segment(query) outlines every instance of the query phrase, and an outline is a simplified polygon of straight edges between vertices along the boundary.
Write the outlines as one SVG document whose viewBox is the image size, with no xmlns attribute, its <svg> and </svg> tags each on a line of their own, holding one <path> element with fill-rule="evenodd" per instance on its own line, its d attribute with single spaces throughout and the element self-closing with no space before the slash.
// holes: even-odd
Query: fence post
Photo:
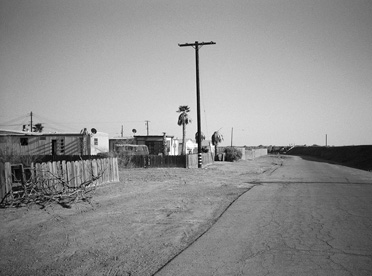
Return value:
<svg viewBox="0 0 372 276">
<path fill-rule="evenodd" d="M 113 182 L 114 182 L 114 165 L 113 158 L 110 158 L 110 181 Z"/>
<path fill-rule="evenodd" d="M 103 182 L 102 177 L 103 179 L 102 170 L 102 159 L 97 159 L 97 170 L 98 174 L 96 175 L 101 174 L 97 181 L 99 183 L 97 184 L 102 184 Z"/>
<path fill-rule="evenodd" d="M 112 158 L 108 158 L 108 167 L 109 173 L 108 177 L 109 175 L 109 180 L 107 181 L 112 182 L 112 178 L 113 174 L 112 169 L 113 169 L 112 164 Z"/>
<path fill-rule="evenodd" d="M 81 172 L 80 165 L 79 161 L 74 161 L 76 162 L 72 162 L 74 169 L 75 185 L 74 187 L 79 187 L 81 183 Z"/>
<path fill-rule="evenodd" d="M 57 165 L 59 164 L 59 161 L 55 161 L 51 163 L 51 174 L 48 176 L 51 177 L 53 185 L 55 188 L 58 184 L 59 187 L 59 183 L 58 180 L 55 179 L 59 176 L 57 169 Z M 59 188 L 58 186 L 57 188 Z"/>
<path fill-rule="evenodd" d="M 90 167 L 89 160 L 84 160 L 86 161 L 82 161 L 83 165 L 84 177 L 84 182 L 90 181 L 91 179 L 91 173 L 89 167 Z"/>
<path fill-rule="evenodd" d="M 63 182 L 65 188 L 66 183 L 68 183 L 67 178 L 67 170 L 66 161 L 61 161 L 60 166 L 60 172 L 61 178 Z"/>
<path fill-rule="evenodd" d="M 12 193 L 12 181 L 11 164 L 8 162 L 6 162 L 5 165 L 5 194 Z"/>
<path fill-rule="evenodd" d="M 73 186 L 72 185 L 73 177 L 72 173 L 71 162 L 67 161 L 66 164 L 66 182 L 67 182 L 69 187 Z"/>
<path fill-rule="evenodd" d="M 105 173 L 104 176 L 105 174 L 104 181 L 105 182 L 109 182 L 109 159 L 107 158 L 105 159 L 104 160 Z"/>
<path fill-rule="evenodd" d="M 100 173 L 100 178 L 98 179 L 99 183 L 100 184 L 104 183 L 104 169 L 103 160 L 105 159 L 99 159 L 97 160 L 98 170 L 99 175 Z"/>
<path fill-rule="evenodd" d="M 96 159 L 93 159 L 91 163 L 92 169 L 92 175 L 93 177 L 97 177 L 98 174 L 97 161 Z M 99 180 L 96 180 L 92 183 L 95 185 L 97 185 L 98 181 Z"/>
<path fill-rule="evenodd" d="M 119 181 L 119 177 L 118 166 L 118 160 L 115 156 L 115 158 L 113 158 L 114 162 L 114 181 Z"/>
<path fill-rule="evenodd" d="M 80 168 L 80 173 L 81 183 L 79 184 L 83 184 L 85 181 L 85 171 L 84 166 L 85 168 L 85 163 L 82 159 L 81 161 L 78 161 Z"/>
<path fill-rule="evenodd" d="M 48 181 L 49 183 L 48 179 L 47 170 L 48 164 L 46 163 L 42 163 L 41 166 L 42 181 L 41 184 L 42 184 L 44 189 L 48 187 Z"/>
<path fill-rule="evenodd" d="M 0 162 L 0 201 L 5 197 L 6 193 L 6 189 L 5 172 L 5 164 L 2 162 Z"/>
</svg>

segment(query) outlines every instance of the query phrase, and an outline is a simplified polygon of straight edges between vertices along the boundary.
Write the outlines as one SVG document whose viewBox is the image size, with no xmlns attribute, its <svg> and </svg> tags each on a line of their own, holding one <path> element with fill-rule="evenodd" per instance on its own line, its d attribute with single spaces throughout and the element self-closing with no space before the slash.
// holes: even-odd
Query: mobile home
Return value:
<svg viewBox="0 0 372 276">
<path fill-rule="evenodd" d="M 0 150 L 10 150 L 14 153 L 22 155 L 94 155 L 101 151 L 106 152 L 108 151 L 108 135 L 103 133 L 89 133 L 85 132 L 79 133 L 42 133 L 30 132 L 16 131 L 0 130 Z"/>
</svg>

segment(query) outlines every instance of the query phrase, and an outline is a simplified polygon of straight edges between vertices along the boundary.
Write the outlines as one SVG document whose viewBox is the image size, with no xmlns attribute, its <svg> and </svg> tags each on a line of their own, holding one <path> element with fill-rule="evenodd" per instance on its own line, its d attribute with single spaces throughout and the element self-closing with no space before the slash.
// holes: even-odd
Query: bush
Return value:
<svg viewBox="0 0 372 276">
<path fill-rule="evenodd" d="M 237 149 L 238 148 L 232 147 L 226 147 L 225 150 L 225 160 L 231 162 L 240 160 L 242 157 L 242 152 Z"/>
</svg>

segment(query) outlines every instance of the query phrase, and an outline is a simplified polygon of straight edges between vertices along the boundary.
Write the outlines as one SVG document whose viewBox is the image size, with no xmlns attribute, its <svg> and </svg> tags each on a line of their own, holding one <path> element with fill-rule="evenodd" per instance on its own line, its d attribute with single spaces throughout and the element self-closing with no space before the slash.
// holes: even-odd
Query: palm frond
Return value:
<svg viewBox="0 0 372 276">
<path fill-rule="evenodd" d="M 213 146 L 214 145 L 216 145 L 220 143 L 224 140 L 223 137 L 224 136 L 217 131 L 215 131 L 212 136 L 211 138 Z"/>
<path fill-rule="evenodd" d="M 179 106 L 179 109 L 175 112 L 181 113 L 186 112 L 186 113 L 190 112 L 190 107 L 186 105 L 184 106 Z"/>
<path fill-rule="evenodd" d="M 186 125 L 190 123 L 191 123 L 191 118 L 189 118 L 187 113 L 183 112 L 179 115 L 178 120 L 178 125 L 180 125 L 180 126 L 184 124 L 186 124 Z"/>
</svg>

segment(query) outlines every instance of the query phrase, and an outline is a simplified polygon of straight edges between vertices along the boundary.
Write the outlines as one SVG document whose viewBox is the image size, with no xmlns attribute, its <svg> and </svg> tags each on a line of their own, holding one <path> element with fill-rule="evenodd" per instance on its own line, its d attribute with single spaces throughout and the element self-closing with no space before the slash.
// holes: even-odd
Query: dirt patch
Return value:
<svg viewBox="0 0 372 276">
<path fill-rule="evenodd" d="M 217 162 L 203 169 L 128 169 L 120 172 L 120 182 L 102 185 L 96 189 L 90 202 L 77 202 L 70 210 L 57 205 L 51 205 L 41 211 L 37 205 L 16 209 L 0 209 L 1 228 L 0 233 L 0 275 L 152 275 L 167 262 L 186 248 L 213 225 L 218 218 L 234 200 L 253 187 L 253 183 L 279 166 L 282 161 L 276 156 L 266 156 L 255 160 L 230 163 L 226 162 Z"/>
</svg>

